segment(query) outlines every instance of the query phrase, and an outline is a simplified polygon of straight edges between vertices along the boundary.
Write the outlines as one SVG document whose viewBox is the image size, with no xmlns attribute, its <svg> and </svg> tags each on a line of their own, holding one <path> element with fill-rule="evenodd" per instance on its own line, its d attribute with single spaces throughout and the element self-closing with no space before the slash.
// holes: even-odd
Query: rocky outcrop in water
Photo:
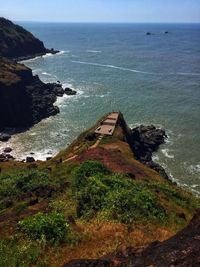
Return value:
<svg viewBox="0 0 200 267">
<path fill-rule="evenodd" d="M 160 145 L 164 143 L 167 136 L 164 130 L 156 128 L 156 127 L 152 125 L 148 126 L 140 125 L 141 126 L 132 129 L 131 134 L 130 140 L 131 142 L 131 147 L 134 152 L 135 157 L 141 162 L 145 164 L 159 172 L 163 177 L 168 178 L 168 176 L 165 171 L 163 167 L 156 163 L 152 160 L 152 156 L 153 152 L 157 151 Z"/>
<path fill-rule="evenodd" d="M 41 56 L 47 53 L 51 53 L 54 54 L 58 52 L 53 49 L 49 49 L 45 48 L 43 42 L 38 39 L 29 32 L 22 27 L 13 23 L 10 21 L 4 18 L 0 18 L 0 56 L 1 56 L 13 59 L 17 59 L 19 60 L 32 58 L 36 56 Z"/>
</svg>

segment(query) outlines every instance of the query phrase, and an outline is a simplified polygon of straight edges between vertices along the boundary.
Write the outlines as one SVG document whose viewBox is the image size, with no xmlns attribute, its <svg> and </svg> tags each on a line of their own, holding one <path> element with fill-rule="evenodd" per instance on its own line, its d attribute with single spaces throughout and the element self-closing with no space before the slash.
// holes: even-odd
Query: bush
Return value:
<svg viewBox="0 0 200 267">
<path fill-rule="evenodd" d="M 74 174 L 74 185 L 76 189 L 79 188 L 84 187 L 87 183 L 87 178 L 93 176 L 94 176 L 100 173 L 103 174 L 108 174 L 110 173 L 108 169 L 101 163 L 97 161 L 86 161 L 79 167 L 75 169 Z"/>
<path fill-rule="evenodd" d="M 3 267 L 16 267 L 18 266 L 23 267 L 32 266 L 32 265 L 37 263 L 38 260 L 41 253 L 41 252 L 37 245 L 29 241 L 23 241 L 19 244 L 17 241 L 13 240 L 0 240 L 0 266 Z"/>
<path fill-rule="evenodd" d="M 157 201 L 152 193 L 144 187 L 139 186 L 135 183 L 133 183 L 132 188 L 125 188 L 118 190 L 111 191 L 107 197 L 107 204 L 106 208 L 112 218 L 116 219 L 123 223 L 131 223 L 135 219 L 143 219 L 141 220 L 152 219 L 150 220 L 158 219 L 162 220 L 165 216 L 164 210 L 158 205 Z"/>
<path fill-rule="evenodd" d="M 44 240 L 49 241 L 52 243 L 59 243 L 63 241 L 66 237 L 70 229 L 69 230 L 69 225 L 67 224 L 63 214 L 57 212 L 53 212 L 49 214 L 47 214 L 39 213 L 33 216 L 28 217 L 18 223 L 18 230 L 27 235 L 30 239 L 35 240 L 41 240 L 46 239 Z"/>
<path fill-rule="evenodd" d="M 27 196 L 28 197 L 35 195 L 41 197 L 48 197 L 52 192 L 54 190 L 60 185 L 53 180 L 49 175 L 48 171 L 34 170 L 25 170 L 21 171 L 17 171 L 9 173 L 2 173 L 0 176 L 0 209 L 5 209 L 8 205 L 7 201 L 10 203 L 17 198 L 22 199 Z"/>
<path fill-rule="evenodd" d="M 159 205 L 154 193 L 147 189 L 145 183 L 132 180 L 122 175 L 110 173 L 103 167 L 95 162 L 87 162 L 77 169 L 75 173 L 75 188 L 76 190 L 75 195 L 77 203 L 77 213 L 78 217 L 91 218 L 98 212 L 102 212 L 111 219 L 114 219 L 124 223 L 130 223 L 135 219 L 141 219 L 146 220 L 147 218 L 153 220 L 161 220 L 165 217 L 165 213 L 162 207 Z M 92 166 L 98 167 L 93 171 L 91 170 Z"/>
<path fill-rule="evenodd" d="M 41 186 L 45 186 L 49 184 L 49 177 L 48 173 L 44 171 L 34 170 L 23 170 L 25 171 L 21 171 L 3 174 L 0 175 L 0 197 L 11 196 L 19 195 L 22 192 L 26 193 L 27 192 L 36 190 L 37 188 Z"/>
<path fill-rule="evenodd" d="M 101 180 L 96 177 L 89 177 L 87 181 L 87 185 L 77 192 L 76 196 L 78 204 L 77 207 L 77 216 L 79 217 L 83 216 L 89 218 L 93 216 L 97 212 L 102 209 L 105 201 L 105 196 L 109 189 L 109 187 L 104 184 Z"/>
</svg>

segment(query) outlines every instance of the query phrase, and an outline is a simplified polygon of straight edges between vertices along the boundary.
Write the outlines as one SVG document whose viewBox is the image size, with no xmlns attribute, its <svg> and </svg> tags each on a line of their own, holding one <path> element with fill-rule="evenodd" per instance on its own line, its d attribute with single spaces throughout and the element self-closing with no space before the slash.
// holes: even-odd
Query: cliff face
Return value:
<svg viewBox="0 0 200 267">
<path fill-rule="evenodd" d="M 15 24 L 8 20 L 4 18 L 0 18 L 0 56 L 9 57 L 7 58 L 23 59 L 33 57 L 38 55 L 42 55 L 49 52 L 52 53 L 56 53 L 57 51 L 46 49 L 42 41 L 41 41 L 35 37 L 29 32 L 22 27 Z"/>
<path fill-rule="evenodd" d="M 27 127 L 32 125 L 38 122 L 42 119 L 49 116 L 57 114 L 60 110 L 52 104 L 56 101 L 56 92 L 55 87 L 59 85 L 51 84 L 44 84 L 37 76 L 33 76 L 31 70 L 24 65 L 11 61 L 5 58 L 0 58 L 0 127 Z"/>
</svg>

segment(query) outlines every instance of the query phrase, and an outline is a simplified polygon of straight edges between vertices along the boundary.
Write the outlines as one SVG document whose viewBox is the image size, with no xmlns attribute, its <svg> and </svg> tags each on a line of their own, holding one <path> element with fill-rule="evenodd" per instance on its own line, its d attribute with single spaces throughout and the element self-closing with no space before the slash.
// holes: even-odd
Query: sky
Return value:
<svg viewBox="0 0 200 267">
<path fill-rule="evenodd" d="M 41 21 L 54 22 L 152 22 L 200 22 L 200 0 L 0 0 L 0 16 L 2 16 L 15 21 Z"/>
</svg>

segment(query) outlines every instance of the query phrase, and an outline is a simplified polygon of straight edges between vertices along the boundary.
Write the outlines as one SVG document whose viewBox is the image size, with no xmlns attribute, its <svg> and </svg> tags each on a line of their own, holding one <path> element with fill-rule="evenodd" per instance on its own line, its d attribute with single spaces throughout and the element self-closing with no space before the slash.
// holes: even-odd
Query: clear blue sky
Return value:
<svg viewBox="0 0 200 267">
<path fill-rule="evenodd" d="M 0 16 L 4 16 L 12 20 L 29 21 L 45 21 L 68 22 L 200 22 L 200 0 L 0 0 Z"/>
</svg>

